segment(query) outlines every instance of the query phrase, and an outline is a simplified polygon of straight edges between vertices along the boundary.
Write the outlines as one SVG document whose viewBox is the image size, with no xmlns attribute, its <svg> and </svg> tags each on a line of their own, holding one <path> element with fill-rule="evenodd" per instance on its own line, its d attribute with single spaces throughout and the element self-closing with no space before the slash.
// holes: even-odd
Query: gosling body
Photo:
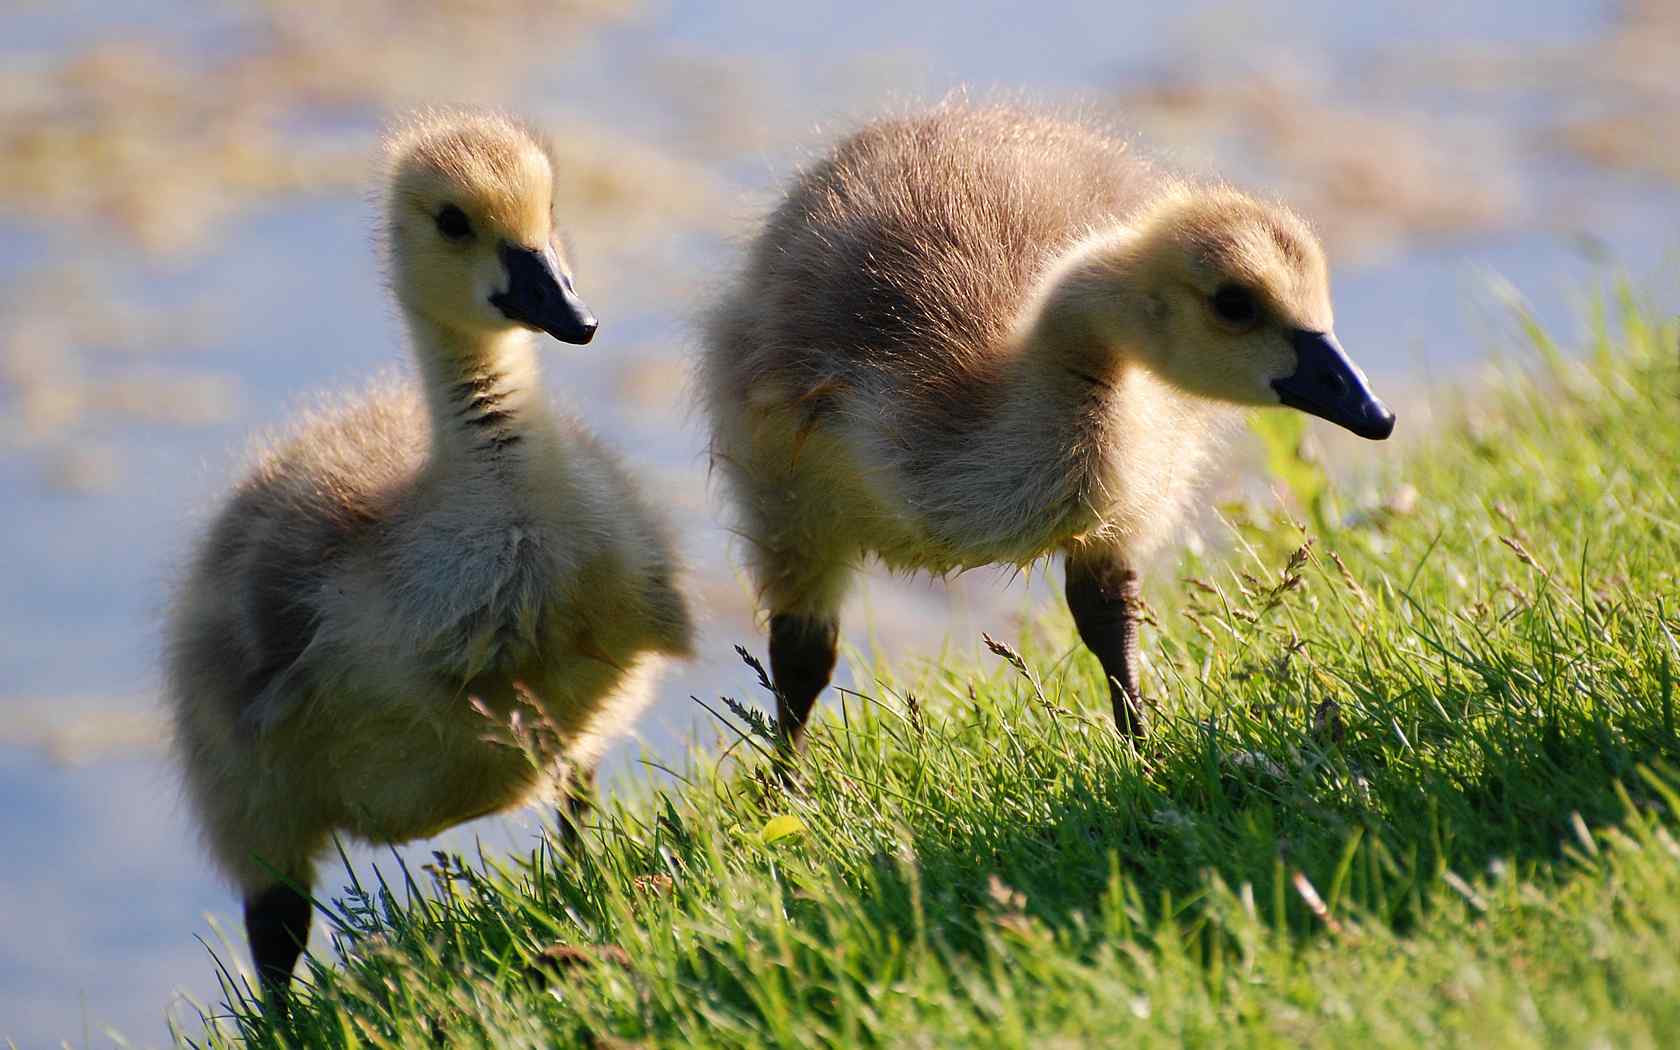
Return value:
<svg viewBox="0 0 1680 1050">
<path fill-rule="evenodd" d="M 737 282 L 709 316 L 700 371 L 717 462 L 729 486 L 768 620 L 784 738 L 792 744 L 832 670 L 840 604 L 857 563 L 872 555 L 895 568 L 940 574 L 991 563 L 1026 564 L 1059 551 L 1068 557 L 1067 597 L 1082 636 L 1108 672 L 1119 726 L 1139 733 L 1144 716 L 1136 680 L 1136 562 L 1172 534 L 1221 431 L 1247 406 L 1298 402 L 1300 407 L 1385 435 L 1393 420 L 1333 341 L 1326 265 L 1316 238 L 1294 213 L 1222 186 L 1201 186 L 1164 174 L 1097 127 L 1029 110 L 953 104 L 864 127 L 799 176 L 758 237 Z M 1344 396 L 1316 388 L 1333 371 Z M 1225 318 L 1213 304 L 1222 294 L 1235 315 Z"/>
<path fill-rule="evenodd" d="M 392 139 L 387 225 L 392 275 L 419 368 L 418 381 L 386 383 L 357 398 L 316 412 L 258 452 L 201 543 L 170 613 L 167 684 L 185 783 L 214 859 L 242 890 L 256 969 L 271 992 L 284 987 L 307 935 L 314 862 L 335 831 L 378 843 L 401 842 L 519 804 L 551 785 L 575 791 L 591 772 L 602 747 L 639 710 L 660 657 L 688 653 L 690 623 L 667 530 L 615 456 L 542 396 L 531 329 L 585 343 L 595 330 L 552 240 L 550 157 L 524 127 L 496 115 L 441 114 L 419 119 Z"/>
</svg>

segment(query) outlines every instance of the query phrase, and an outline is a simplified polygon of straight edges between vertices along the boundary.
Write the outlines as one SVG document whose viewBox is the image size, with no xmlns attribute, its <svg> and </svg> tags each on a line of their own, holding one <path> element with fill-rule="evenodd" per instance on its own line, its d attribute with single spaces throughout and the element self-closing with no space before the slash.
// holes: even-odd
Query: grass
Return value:
<svg viewBox="0 0 1680 1050">
<path fill-rule="evenodd" d="M 1230 512 L 1236 554 L 1157 573 L 1156 627 L 1144 634 L 1157 726 L 1136 750 L 1112 733 L 1099 672 L 1059 608 L 986 666 L 943 668 L 905 690 L 884 684 L 814 730 L 792 794 L 768 772 L 761 716 L 737 703 L 726 714 L 739 762 L 696 761 L 684 784 L 606 806 L 575 849 L 468 863 L 452 856 L 388 885 L 352 886 L 332 907 L 337 959 L 315 963 L 289 1018 L 271 1017 L 247 1001 L 181 1041 L 210 1046 L 1153 1046 L 1338 1047 L 1667 1046 L 1680 1021 L 1680 369 L 1675 330 L 1623 301 L 1576 355 L 1533 333 L 1541 352 L 1479 394 L 1462 420 L 1411 451 L 1381 483 L 1416 487 L 1417 501 L 1344 519 L 1316 497 L 1311 532 L 1284 513 Z"/>
</svg>

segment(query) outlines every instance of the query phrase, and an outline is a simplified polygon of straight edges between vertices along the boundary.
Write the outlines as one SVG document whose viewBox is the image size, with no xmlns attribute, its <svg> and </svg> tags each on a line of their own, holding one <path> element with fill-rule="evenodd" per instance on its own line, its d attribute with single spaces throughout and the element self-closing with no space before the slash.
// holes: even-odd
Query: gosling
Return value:
<svg viewBox="0 0 1680 1050">
<path fill-rule="evenodd" d="M 1395 421 L 1334 337 L 1326 261 L 1316 236 L 1292 211 L 1221 185 L 1200 185 L 1160 173 L 1102 130 L 1034 111 L 950 103 L 916 116 L 878 121 L 853 134 L 799 176 L 754 243 L 739 279 L 706 320 L 699 382 L 712 427 L 712 453 L 730 489 L 769 629 L 769 652 L 783 746 L 792 749 L 835 664 L 839 609 L 857 563 L 871 553 L 893 569 L 944 574 L 990 563 L 1025 565 L 1057 551 L 1066 555 L 1065 597 L 1081 638 L 1105 671 L 1118 730 L 1140 736 L 1147 728 L 1137 669 L 1138 561 L 1172 533 L 1219 432 L 1247 406 L 1284 405 L 1323 417 L 1371 440 L 1388 438 Z"/>
<path fill-rule="evenodd" d="M 532 331 L 572 344 L 588 344 L 598 325 L 576 292 L 551 219 L 554 157 L 525 126 L 497 114 L 438 112 L 419 115 L 387 138 L 388 188 L 382 221 L 391 283 L 406 323 L 420 381 L 388 385 L 338 409 L 316 413 L 264 450 L 225 501 L 196 553 L 169 614 L 166 665 L 179 761 L 211 854 L 243 894 L 245 925 L 265 997 L 281 1001 L 308 935 L 316 859 L 336 831 L 380 844 L 410 840 L 524 802 L 540 789 L 586 781 L 605 742 L 639 710 L 658 657 L 689 653 L 691 625 L 668 532 L 619 462 L 579 424 L 544 403 Z"/>
</svg>

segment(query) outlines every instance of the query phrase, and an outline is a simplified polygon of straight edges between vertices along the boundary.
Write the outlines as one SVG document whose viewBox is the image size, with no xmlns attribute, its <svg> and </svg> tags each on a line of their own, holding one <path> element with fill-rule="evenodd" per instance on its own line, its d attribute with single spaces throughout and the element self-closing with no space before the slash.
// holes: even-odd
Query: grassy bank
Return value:
<svg viewBox="0 0 1680 1050">
<path fill-rule="evenodd" d="M 599 814 L 578 849 L 484 863 L 451 860 L 335 902 L 341 952 L 283 1022 L 245 1006 L 204 1041 L 265 1046 L 838 1045 L 947 1046 L 1664 1046 L 1680 1024 L 1680 369 L 1675 330 L 1626 307 L 1580 355 L 1543 352 L 1480 396 L 1464 420 L 1408 452 L 1382 486 L 1417 494 L 1352 516 L 1317 499 L 1297 514 L 1235 513 L 1236 555 L 1155 573 L 1156 627 L 1144 634 L 1157 727 L 1135 752 L 1113 734 L 1098 670 L 1059 609 L 989 662 L 858 697 L 815 730 L 793 795 L 767 775 L 753 716 L 719 706 L 739 735 L 734 768 Z"/>
</svg>

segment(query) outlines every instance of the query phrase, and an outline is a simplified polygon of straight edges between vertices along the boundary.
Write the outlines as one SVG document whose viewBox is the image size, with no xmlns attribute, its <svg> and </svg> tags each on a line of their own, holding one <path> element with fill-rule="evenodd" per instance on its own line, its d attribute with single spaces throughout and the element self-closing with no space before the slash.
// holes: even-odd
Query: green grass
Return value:
<svg viewBox="0 0 1680 1050">
<path fill-rule="evenodd" d="M 1535 363 L 1479 391 L 1464 419 L 1407 452 L 1380 484 L 1418 490 L 1415 509 L 1372 512 L 1342 526 L 1315 489 L 1311 535 L 1284 513 L 1231 512 L 1234 555 L 1155 573 L 1158 624 L 1144 634 L 1157 726 L 1135 752 L 1112 733 L 1099 673 L 1060 608 L 984 667 L 948 667 L 903 690 L 883 686 L 815 729 L 792 795 L 769 774 L 751 716 L 727 713 L 741 760 L 720 771 L 699 759 L 685 784 L 607 807 L 575 850 L 399 873 L 397 885 L 355 888 L 334 904 L 337 958 L 317 964 L 288 1020 L 238 1003 L 199 1044 L 371 1047 L 616 1045 L 703 1046 L 1674 1046 L 1680 1025 L 1680 370 L 1675 331 L 1625 303 L 1579 354 L 1561 354 L 1537 332 Z M 557 941 L 595 958 L 534 979 L 531 961 Z"/>
</svg>

